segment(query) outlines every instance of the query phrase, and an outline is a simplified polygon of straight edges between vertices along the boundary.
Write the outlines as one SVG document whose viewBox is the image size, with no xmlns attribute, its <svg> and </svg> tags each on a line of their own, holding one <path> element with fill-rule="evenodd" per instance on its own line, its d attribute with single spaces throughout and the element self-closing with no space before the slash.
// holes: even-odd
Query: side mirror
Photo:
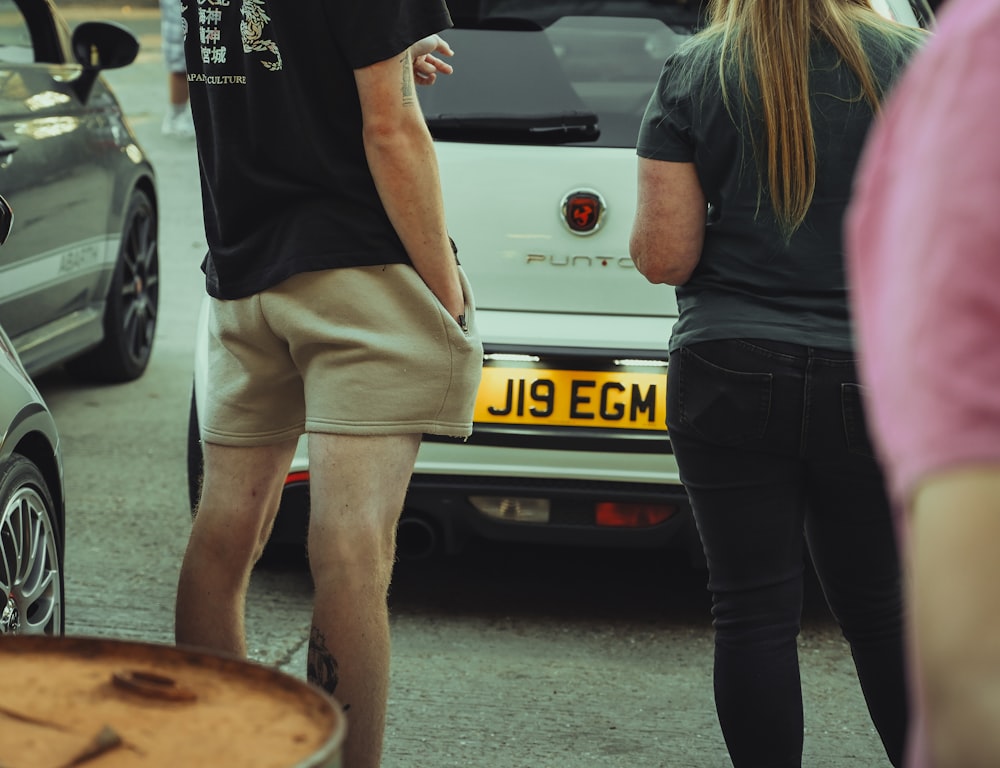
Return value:
<svg viewBox="0 0 1000 768">
<path fill-rule="evenodd" d="M 71 42 L 73 54 L 76 60 L 83 68 L 82 74 L 74 83 L 74 88 L 81 101 L 86 102 L 100 71 L 124 67 L 134 61 L 139 51 L 139 41 L 128 28 L 115 22 L 97 21 L 80 23 L 73 31 Z"/>
<path fill-rule="evenodd" d="M 13 212 L 7 200 L 0 194 L 0 246 L 6 241 L 11 231 L 13 220 Z"/>
</svg>

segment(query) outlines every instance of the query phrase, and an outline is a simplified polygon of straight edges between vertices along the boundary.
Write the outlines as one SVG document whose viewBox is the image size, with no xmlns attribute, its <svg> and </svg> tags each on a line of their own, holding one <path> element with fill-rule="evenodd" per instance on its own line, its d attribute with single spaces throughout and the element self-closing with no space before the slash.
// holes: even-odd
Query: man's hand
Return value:
<svg viewBox="0 0 1000 768">
<path fill-rule="evenodd" d="M 413 63 L 414 82 L 419 85 L 430 85 L 435 82 L 438 74 L 450 74 L 454 71 L 452 66 L 439 58 L 435 54 L 451 57 L 454 53 L 446 41 L 439 36 L 435 34 L 424 38 L 411 46 L 410 51 Z"/>
</svg>

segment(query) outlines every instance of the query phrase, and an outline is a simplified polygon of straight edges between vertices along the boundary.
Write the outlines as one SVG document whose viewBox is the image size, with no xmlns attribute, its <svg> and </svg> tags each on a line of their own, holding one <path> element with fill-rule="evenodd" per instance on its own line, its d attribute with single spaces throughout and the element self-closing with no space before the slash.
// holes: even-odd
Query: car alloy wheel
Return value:
<svg viewBox="0 0 1000 768">
<path fill-rule="evenodd" d="M 44 478 L 34 463 L 22 456 L 14 454 L 0 465 L 0 635 L 15 634 L 61 635 L 64 627 L 63 606 L 63 577 L 55 515 L 55 506 Z"/>
<path fill-rule="evenodd" d="M 159 292 L 159 268 L 157 246 L 157 215 L 149 196 L 138 188 L 132 195 L 125 221 L 120 249 L 107 299 L 104 321 L 104 339 L 98 347 L 68 364 L 74 374 L 93 380 L 114 383 L 135 380 L 144 373 L 150 359 L 158 314 Z"/>
</svg>

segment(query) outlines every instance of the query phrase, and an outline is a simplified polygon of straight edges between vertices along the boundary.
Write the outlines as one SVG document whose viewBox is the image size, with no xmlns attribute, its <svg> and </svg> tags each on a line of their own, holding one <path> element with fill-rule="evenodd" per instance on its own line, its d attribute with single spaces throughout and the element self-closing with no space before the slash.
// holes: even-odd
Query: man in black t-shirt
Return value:
<svg viewBox="0 0 1000 768">
<path fill-rule="evenodd" d="M 301 435 L 308 434 L 311 506 L 308 553 L 316 591 L 306 673 L 349 710 L 344 766 L 377 766 L 380 762 L 388 684 L 389 634 L 386 599 L 395 553 L 395 529 L 422 433 L 468 437 L 482 359 L 471 294 L 447 235 L 434 149 L 413 88 L 451 70 L 438 56 L 452 53 L 436 33 L 451 24 L 444 0 L 295 0 L 185 0 L 185 52 L 198 147 L 208 252 L 203 265 L 210 300 L 207 382 L 199 400 L 205 467 L 201 499 L 179 578 L 176 613 L 176 642 L 246 656 L 244 608 L 250 572 L 270 532 L 289 465 Z"/>
</svg>

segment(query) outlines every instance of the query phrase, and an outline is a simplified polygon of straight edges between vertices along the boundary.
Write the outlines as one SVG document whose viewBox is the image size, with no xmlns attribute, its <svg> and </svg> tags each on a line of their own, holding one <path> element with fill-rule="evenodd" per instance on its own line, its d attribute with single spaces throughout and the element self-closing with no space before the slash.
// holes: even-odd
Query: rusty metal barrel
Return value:
<svg viewBox="0 0 1000 768">
<path fill-rule="evenodd" d="M 7 636 L 0 638 L 0 764 L 6 768 L 154 768 L 183 766 L 187 768 L 341 768 L 341 745 L 346 732 L 346 719 L 335 700 L 315 687 L 272 668 L 237 659 L 162 645 L 93 638 Z"/>
</svg>

